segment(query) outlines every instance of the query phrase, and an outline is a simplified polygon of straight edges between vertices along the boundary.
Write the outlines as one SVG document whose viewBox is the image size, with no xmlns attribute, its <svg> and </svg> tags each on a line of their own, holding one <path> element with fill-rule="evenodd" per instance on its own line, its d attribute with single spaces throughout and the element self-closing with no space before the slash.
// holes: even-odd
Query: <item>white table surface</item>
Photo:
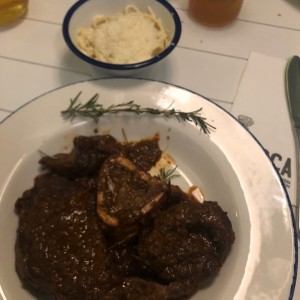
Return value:
<svg viewBox="0 0 300 300">
<path fill-rule="evenodd" d="M 147 77 L 182 86 L 211 99 L 230 111 L 250 52 L 254 51 L 267 55 L 284 59 L 294 55 L 300 55 L 300 0 L 245 0 L 237 20 L 230 26 L 220 29 L 206 28 L 192 21 L 189 17 L 187 12 L 188 0 L 170 0 L 169 2 L 176 8 L 182 20 L 183 32 L 178 46 L 167 60 L 166 67 L 157 74 Z M 61 26 L 63 18 L 67 10 L 76 1 L 72 0 L 29 0 L 29 9 L 27 14 L 18 25 L 0 28 L 0 122 L 27 102 L 45 92 L 75 82 L 93 78 L 86 66 L 70 53 L 63 40 Z M 300 288 L 298 283 L 294 299 L 300 299 Z"/>
</svg>

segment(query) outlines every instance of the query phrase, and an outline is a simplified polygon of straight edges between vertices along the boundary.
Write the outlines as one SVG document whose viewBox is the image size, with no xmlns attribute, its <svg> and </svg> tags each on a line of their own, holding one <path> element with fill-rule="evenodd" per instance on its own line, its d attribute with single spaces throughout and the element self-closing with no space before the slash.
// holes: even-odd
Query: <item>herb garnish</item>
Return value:
<svg viewBox="0 0 300 300">
<path fill-rule="evenodd" d="M 74 99 L 70 99 L 70 103 L 69 107 L 65 110 L 61 112 L 65 119 L 73 119 L 78 116 L 92 118 L 96 122 L 105 114 L 115 114 L 121 112 L 131 112 L 137 114 L 146 114 L 161 115 L 168 118 L 175 117 L 179 122 L 184 121 L 188 121 L 192 122 L 202 130 L 205 134 L 209 134 L 211 129 L 215 129 L 215 127 L 206 122 L 206 119 L 200 115 L 202 108 L 189 112 L 184 112 L 174 109 L 159 109 L 155 108 L 143 107 L 131 101 L 119 104 L 112 104 L 106 108 L 101 104 L 97 102 L 99 98 L 99 94 L 95 94 L 90 100 L 83 104 L 79 100 L 80 92 Z"/>
<path fill-rule="evenodd" d="M 161 179 L 163 181 L 167 183 L 171 181 L 170 180 L 176 177 L 178 177 L 181 175 L 175 174 L 174 173 L 176 170 L 177 166 L 176 166 L 172 169 L 170 169 L 166 170 L 165 168 L 161 168 L 159 172 L 160 172 L 159 176 Z"/>
</svg>

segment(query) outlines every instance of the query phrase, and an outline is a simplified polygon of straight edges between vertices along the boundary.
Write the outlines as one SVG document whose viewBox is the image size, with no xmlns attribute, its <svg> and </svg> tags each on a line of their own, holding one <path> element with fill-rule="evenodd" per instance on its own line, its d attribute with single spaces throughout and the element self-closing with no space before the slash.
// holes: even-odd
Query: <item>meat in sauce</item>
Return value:
<svg viewBox="0 0 300 300">
<path fill-rule="evenodd" d="M 177 186 L 164 182 L 158 177 L 151 176 L 146 172 L 159 160 L 161 153 L 158 136 L 137 142 L 121 143 L 108 134 L 89 137 L 75 137 L 73 150 L 68 154 L 58 154 L 53 157 L 43 157 L 39 163 L 48 171 L 36 177 L 33 187 L 25 192 L 16 202 L 15 211 L 19 218 L 15 250 L 16 254 L 16 270 L 24 285 L 41 293 L 54 295 L 57 300 L 139 299 L 143 300 L 166 299 L 186 299 L 196 292 L 202 280 L 213 277 L 217 274 L 229 253 L 235 238 L 231 223 L 227 215 L 216 202 L 206 201 L 202 203 L 196 201 L 192 196 L 185 193 Z"/>
</svg>

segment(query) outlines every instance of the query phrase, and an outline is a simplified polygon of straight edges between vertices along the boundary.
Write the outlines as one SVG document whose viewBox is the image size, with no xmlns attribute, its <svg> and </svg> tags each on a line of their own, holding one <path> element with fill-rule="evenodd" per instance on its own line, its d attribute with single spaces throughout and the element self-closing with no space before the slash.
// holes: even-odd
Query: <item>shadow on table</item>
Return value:
<svg viewBox="0 0 300 300">
<path fill-rule="evenodd" d="M 298 0 L 284 0 L 293 6 L 295 8 L 300 10 L 300 1 Z"/>
<path fill-rule="evenodd" d="M 172 59 L 167 58 L 159 63 L 159 64 L 149 68 L 142 69 L 137 72 L 126 72 L 124 73 L 120 72 L 116 72 L 112 73 L 108 71 L 104 71 L 88 64 L 82 61 L 70 52 L 66 52 L 62 59 L 61 65 L 65 66 L 65 70 L 73 73 L 75 77 L 78 77 L 78 80 L 82 81 L 83 80 L 95 79 L 110 78 L 120 77 L 131 78 L 136 78 L 149 79 L 158 81 L 169 82 L 172 77 Z M 66 79 L 65 73 L 61 73 L 61 81 L 64 85 L 67 79 L 69 82 L 69 78 Z M 136 81 L 135 85 L 144 83 L 142 81 Z M 113 88 L 118 89 L 118 85 Z"/>
</svg>

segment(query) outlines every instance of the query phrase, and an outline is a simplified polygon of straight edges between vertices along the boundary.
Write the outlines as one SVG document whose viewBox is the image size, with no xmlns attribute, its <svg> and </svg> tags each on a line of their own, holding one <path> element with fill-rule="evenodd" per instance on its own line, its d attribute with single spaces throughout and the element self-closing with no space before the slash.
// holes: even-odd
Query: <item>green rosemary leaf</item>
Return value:
<svg viewBox="0 0 300 300">
<path fill-rule="evenodd" d="M 159 176 L 163 181 L 168 183 L 168 182 L 172 181 L 170 180 L 176 177 L 177 177 L 181 176 L 178 174 L 174 174 L 177 168 L 177 166 L 176 166 L 172 169 L 168 169 L 166 170 L 165 168 L 161 168 L 159 172 Z"/>
<path fill-rule="evenodd" d="M 106 108 L 100 103 L 98 103 L 99 98 L 99 94 L 96 94 L 90 99 L 85 103 L 81 103 L 79 99 L 81 92 L 76 95 L 76 97 L 70 100 L 70 104 L 69 107 L 61 112 L 64 118 L 73 120 L 76 117 L 85 117 L 92 118 L 96 122 L 105 114 L 116 114 L 122 112 L 128 112 L 138 114 L 138 115 L 143 114 L 161 115 L 167 118 L 176 118 L 180 122 L 191 122 L 195 124 L 202 131 L 206 134 L 209 134 L 211 129 L 212 130 L 216 128 L 209 124 L 204 117 L 201 116 L 202 108 L 189 112 L 184 112 L 177 110 L 173 108 L 162 109 L 147 107 L 142 107 L 138 104 L 134 103 L 134 101 L 130 101 L 118 104 L 112 104 Z"/>
</svg>

